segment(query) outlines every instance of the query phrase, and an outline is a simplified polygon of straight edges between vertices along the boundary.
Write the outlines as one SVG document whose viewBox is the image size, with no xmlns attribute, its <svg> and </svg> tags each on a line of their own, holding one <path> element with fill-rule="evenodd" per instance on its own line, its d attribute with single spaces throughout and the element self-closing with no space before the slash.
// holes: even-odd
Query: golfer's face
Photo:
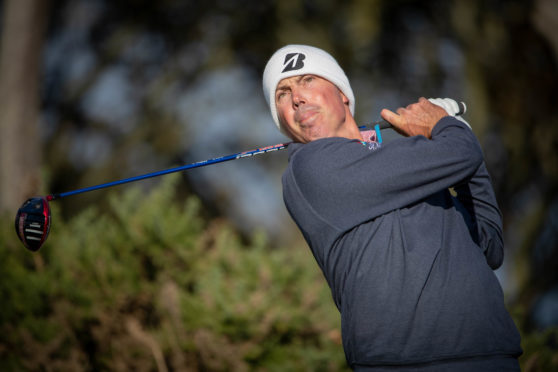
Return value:
<svg viewBox="0 0 558 372">
<path fill-rule="evenodd" d="M 275 102 L 280 123 L 294 141 L 305 143 L 321 138 L 338 136 L 345 122 L 348 111 L 348 100 L 336 86 L 327 80 L 314 75 L 301 75 L 284 79 L 279 82 L 275 94 Z"/>
</svg>

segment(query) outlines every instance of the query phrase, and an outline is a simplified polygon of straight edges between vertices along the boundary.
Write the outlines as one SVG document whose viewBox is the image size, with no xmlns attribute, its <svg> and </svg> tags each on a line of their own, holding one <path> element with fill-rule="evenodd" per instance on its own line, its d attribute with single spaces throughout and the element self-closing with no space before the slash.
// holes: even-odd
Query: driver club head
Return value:
<svg viewBox="0 0 558 372">
<path fill-rule="evenodd" d="M 32 251 L 38 251 L 45 241 L 49 233 L 51 220 L 51 214 L 47 199 L 43 197 L 35 197 L 27 200 L 18 210 L 15 221 L 15 228 L 18 236 L 26 248 Z"/>
</svg>

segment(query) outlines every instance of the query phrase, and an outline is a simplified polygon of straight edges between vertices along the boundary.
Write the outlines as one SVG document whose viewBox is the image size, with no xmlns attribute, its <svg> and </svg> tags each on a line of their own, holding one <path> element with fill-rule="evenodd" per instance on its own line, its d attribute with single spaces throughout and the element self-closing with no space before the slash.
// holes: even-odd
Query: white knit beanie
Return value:
<svg viewBox="0 0 558 372">
<path fill-rule="evenodd" d="M 320 76 L 337 86 L 348 99 L 350 111 L 354 116 L 355 98 L 348 79 L 344 72 L 337 62 L 331 55 L 324 51 L 315 47 L 303 45 L 298 45 L 292 44 L 284 47 L 276 51 L 267 63 L 263 75 L 263 90 L 266 100 L 270 107 L 271 114 L 278 128 L 284 133 L 279 121 L 276 109 L 275 100 L 275 93 L 277 85 L 282 79 L 294 76 L 309 74 Z"/>
</svg>

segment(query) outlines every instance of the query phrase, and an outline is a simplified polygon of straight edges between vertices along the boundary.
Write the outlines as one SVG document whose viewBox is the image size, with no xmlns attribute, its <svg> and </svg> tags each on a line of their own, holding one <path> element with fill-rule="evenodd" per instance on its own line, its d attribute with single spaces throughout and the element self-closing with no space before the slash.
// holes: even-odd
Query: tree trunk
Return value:
<svg viewBox="0 0 558 372">
<path fill-rule="evenodd" d="M 0 54 L 0 212 L 14 212 L 27 197 L 37 195 L 41 189 L 40 172 L 41 142 L 38 123 L 39 103 L 39 80 L 44 32 L 47 19 L 48 1 L 40 0 L 4 0 L 4 15 Z"/>
</svg>

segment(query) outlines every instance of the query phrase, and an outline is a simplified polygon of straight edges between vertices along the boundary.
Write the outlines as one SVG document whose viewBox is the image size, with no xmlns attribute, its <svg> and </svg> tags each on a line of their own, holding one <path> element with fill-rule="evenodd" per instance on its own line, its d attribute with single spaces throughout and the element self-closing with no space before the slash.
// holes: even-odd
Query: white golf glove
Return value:
<svg viewBox="0 0 558 372">
<path fill-rule="evenodd" d="M 462 102 L 464 110 L 458 115 L 457 115 L 460 111 L 459 104 L 454 100 L 450 98 L 429 98 L 430 102 L 443 108 L 448 114 L 448 115 L 452 116 L 466 124 L 470 128 L 472 129 L 468 122 L 463 119 L 462 115 L 466 112 L 466 108 L 465 103 Z"/>
</svg>

